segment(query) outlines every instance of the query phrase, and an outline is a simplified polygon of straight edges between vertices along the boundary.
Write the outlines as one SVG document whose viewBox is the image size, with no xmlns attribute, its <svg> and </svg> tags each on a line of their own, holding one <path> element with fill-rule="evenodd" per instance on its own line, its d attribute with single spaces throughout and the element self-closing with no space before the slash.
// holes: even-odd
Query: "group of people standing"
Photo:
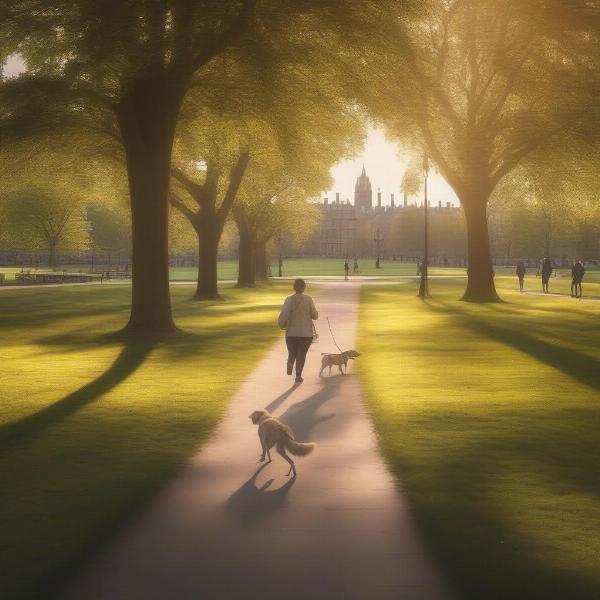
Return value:
<svg viewBox="0 0 600 600">
<path fill-rule="evenodd" d="M 345 261 L 344 266 L 345 280 L 349 280 L 349 275 L 350 267 L 348 258 L 346 258 Z M 354 258 L 354 262 L 353 269 L 354 274 L 357 274 L 359 270 L 358 262 L 356 258 Z"/>
<path fill-rule="evenodd" d="M 571 283 L 571 296 L 581 298 L 582 294 L 582 283 L 585 272 L 585 267 L 581 261 L 577 260 L 571 267 L 572 282 Z M 555 269 L 551 259 L 546 257 L 540 261 L 538 268 L 537 276 L 541 275 L 543 292 L 549 294 L 549 281 Z M 516 268 L 516 272 L 519 282 L 520 291 L 523 292 L 524 288 L 524 280 L 527 269 L 523 261 L 519 261 Z"/>
</svg>

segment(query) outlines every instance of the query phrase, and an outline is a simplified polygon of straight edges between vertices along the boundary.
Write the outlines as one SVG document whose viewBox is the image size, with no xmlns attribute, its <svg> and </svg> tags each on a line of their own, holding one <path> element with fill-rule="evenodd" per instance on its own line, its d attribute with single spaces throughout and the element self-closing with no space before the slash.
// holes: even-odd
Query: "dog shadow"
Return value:
<svg viewBox="0 0 600 600">
<path fill-rule="evenodd" d="M 269 479 L 262 486 L 258 487 L 256 482 L 258 475 L 271 463 L 267 462 L 259 467 L 255 473 L 236 491 L 231 495 L 227 502 L 227 510 L 231 513 L 242 528 L 251 528 L 256 526 L 271 514 L 282 509 L 287 505 L 289 493 L 296 480 L 295 476 L 289 478 L 284 485 L 276 489 L 269 489 L 276 479 Z"/>
</svg>

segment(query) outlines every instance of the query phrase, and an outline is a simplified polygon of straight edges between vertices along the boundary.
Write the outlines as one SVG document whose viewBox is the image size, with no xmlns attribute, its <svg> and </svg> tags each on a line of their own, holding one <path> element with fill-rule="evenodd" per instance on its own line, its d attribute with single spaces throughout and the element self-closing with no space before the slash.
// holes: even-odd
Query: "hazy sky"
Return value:
<svg viewBox="0 0 600 600">
<path fill-rule="evenodd" d="M 400 183 L 408 161 L 409 157 L 402 154 L 397 145 L 386 140 L 383 131 L 376 129 L 370 129 L 363 153 L 355 159 L 342 161 L 332 168 L 332 174 L 334 181 L 333 188 L 322 196 L 328 196 L 330 201 L 335 199 L 335 193 L 339 191 L 342 202 L 348 199 L 353 203 L 355 182 L 362 170 L 363 164 L 370 179 L 373 191 L 373 204 L 377 203 L 377 189 L 381 188 L 383 205 L 390 205 L 390 194 L 394 193 L 396 206 L 403 198 L 400 189 Z M 432 170 L 429 176 L 428 192 L 430 203 L 435 206 L 440 200 L 444 205 L 448 201 L 458 205 L 457 197 L 442 177 Z M 418 198 L 409 199 L 409 203 L 422 200 L 422 190 Z"/>
<path fill-rule="evenodd" d="M 7 60 L 4 65 L 4 74 L 9 77 L 17 75 L 24 70 L 24 64 L 18 55 L 14 54 L 9 56 Z"/>
<path fill-rule="evenodd" d="M 341 200 L 350 199 L 353 203 L 355 181 L 360 174 L 364 165 L 373 189 L 373 203 L 377 202 L 377 189 L 381 188 L 383 205 L 390 205 L 390 194 L 394 192 L 396 204 L 402 201 L 402 195 L 400 191 L 400 183 L 408 161 L 408 156 L 402 154 L 397 145 L 386 140 L 382 131 L 377 129 L 370 129 L 363 153 L 355 159 L 342 161 L 332 168 L 332 174 L 334 181 L 332 189 L 326 193 L 322 194 L 322 197 L 328 196 L 330 200 L 335 199 L 335 193 L 339 191 Z M 431 204 L 436 205 L 440 200 L 444 205 L 448 201 L 458 205 L 457 197 L 440 175 L 431 170 L 429 178 L 429 196 Z M 6 76 L 14 76 L 23 71 L 24 65 L 18 56 L 12 55 L 4 66 L 4 72 Z M 409 202 L 422 201 L 422 191 L 418 198 L 411 198 Z"/>
</svg>

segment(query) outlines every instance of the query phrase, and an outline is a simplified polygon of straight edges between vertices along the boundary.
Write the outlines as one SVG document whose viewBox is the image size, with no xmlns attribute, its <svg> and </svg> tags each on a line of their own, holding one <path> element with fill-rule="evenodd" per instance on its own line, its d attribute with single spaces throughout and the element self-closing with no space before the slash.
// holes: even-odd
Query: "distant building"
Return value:
<svg viewBox="0 0 600 600">
<path fill-rule="evenodd" d="M 337 193 L 335 203 L 330 203 L 326 197 L 322 206 L 323 216 L 320 227 L 317 233 L 318 241 L 314 239 L 310 247 L 314 248 L 318 247 L 320 256 L 333 256 L 340 257 L 354 252 L 354 245 L 356 234 L 356 215 L 355 208 L 349 201 L 341 202 Z"/>
<path fill-rule="evenodd" d="M 363 167 L 361 175 L 357 178 L 355 186 L 354 206 L 357 213 L 362 214 L 370 212 L 373 206 L 372 197 L 372 189 L 370 180 L 366 173 L 364 165 Z"/>
<path fill-rule="evenodd" d="M 377 205 L 373 206 L 373 191 L 371 182 L 364 166 L 355 183 L 354 204 L 347 200 L 341 202 L 339 192 L 335 196 L 335 202 L 326 197 L 320 206 L 323 216 L 319 227 L 300 249 L 299 254 L 306 256 L 320 256 L 342 258 L 373 256 L 375 235 L 378 229 L 383 237 L 383 246 L 384 256 L 395 259 L 410 256 L 418 258 L 422 250 L 422 227 L 419 223 L 422 216 L 422 210 L 414 205 L 397 206 L 391 193 L 389 205 L 383 206 L 380 190 L 377 194 Z M 443 224 L 444 229 L 452 229 L 450 222 L 458 215 L 461 220 L 461 210 L 448 203 L 444 206 L 439 201 L 436 206 L 431 205 L 432 228 L 435 229 L 436 223 Z M 440 255 L 451 255 L 456 253 L 449 249 L 440 249 Z"/>
</svg>

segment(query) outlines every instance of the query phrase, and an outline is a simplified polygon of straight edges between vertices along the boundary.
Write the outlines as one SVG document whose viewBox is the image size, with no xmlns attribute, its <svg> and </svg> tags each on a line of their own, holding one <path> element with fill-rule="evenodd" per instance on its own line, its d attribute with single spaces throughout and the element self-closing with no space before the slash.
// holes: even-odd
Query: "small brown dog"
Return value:
<svg viewBox="0 0 600 600">
<path fill-rule="evenodd" d="M 331 375 L 332 366 L 337 365 L 342 375 L 346 375 L 342 369 L 343 364 L 347 371 L 347 364 L 348 360 L 353 360 L 361 354 L 354 350 L 349 351 L 345 351 L 340 354 L 322 354 L 322 365 L 318 376 L 321 376 L 323 371 L 326 367 L 329 367 L 329 375 Z"/>
<path fill-rule="evenodd" d="M 271 416 L 269 412 L 265 410 L 259 410 L 254 412 L 249 416 L 253 424 L 259 424 L 258 433 L 262 451 L 259 462 L 265 462 L 265 455 L 271 462 L 270 449 L 276 445 L 276 450 L 290 465 L 290 469 L 287 474 L 288 477 L 292 472 L 295 478 L 296 470 L 294 462 L 286 453 L 286 448 L 293 456 L 304 456 L 312 452 L 316 445 L 313 443 L 302 443 L 295 441 L 291 428 L 280 421 Z"/>
</svg>

